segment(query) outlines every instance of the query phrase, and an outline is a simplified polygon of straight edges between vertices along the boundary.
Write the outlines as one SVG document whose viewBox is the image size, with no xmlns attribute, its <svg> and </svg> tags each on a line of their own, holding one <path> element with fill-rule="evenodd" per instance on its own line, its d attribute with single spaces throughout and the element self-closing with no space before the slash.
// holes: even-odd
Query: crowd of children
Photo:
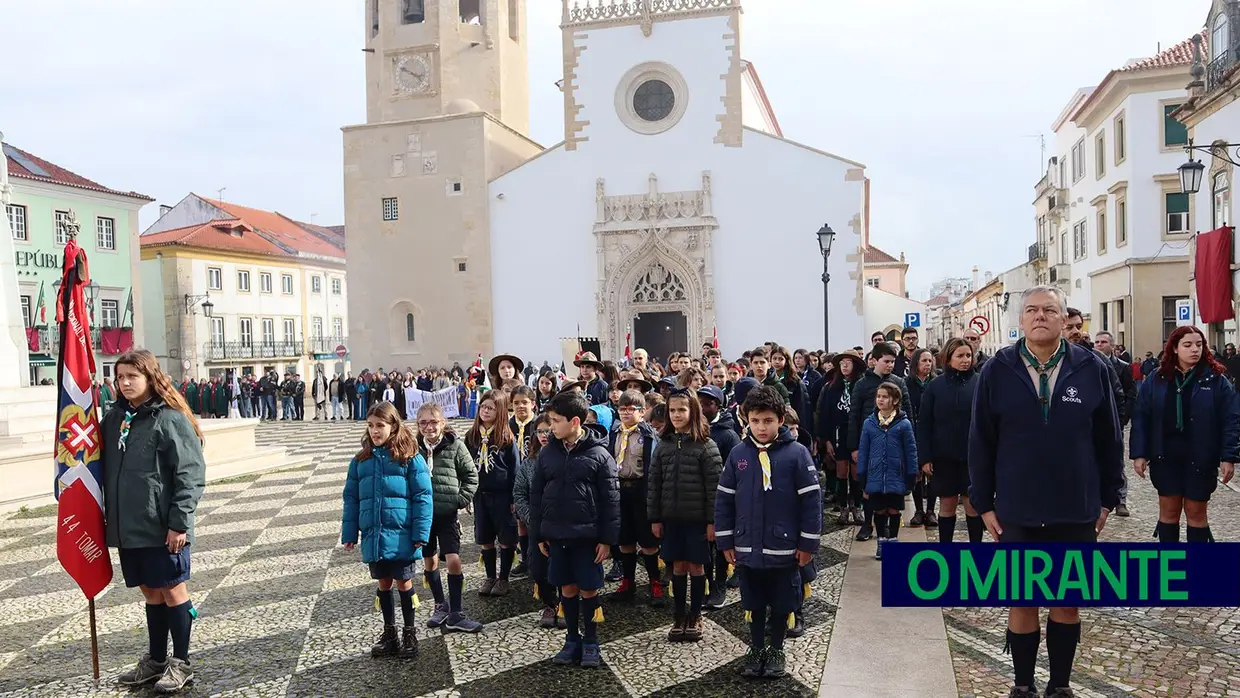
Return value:
<svg viewBox="0 0 1240 698">
<path fill-rule="evenodd" d="M 449 428 L 436 404 L 420 408 L 411 447 L 396 443 L 400 414 L 385 402 L 372 408 L 363 448 L 350 466 L 343 542 L 386 540 L 390 527 L 403 526 L 409 544 L 363 547 L 363 555 L 378 582 L 385 627 L 374 654 L 412 653 L 396 636 L 389 590 L 395 585 L 403 596 L 414 560 L 424 558 L 426 583 L 437 603 L 427 626 L 474 633 L 483 627 L 461 611 L 460 510 L 471 509 L 486 576 L 478 592 L 483 596 L 506 596 L 511 575 L 528 575 L 541 608 L 539 627 L 566 630 L 565 644 L 552 662 L 593 668 L 601 663 L 598 629 L 607 581 L 620 583 L 605 599 L 611 605 L 642 601 L 660 608 L 671 595 L 669 642 L 695 642 L 703 637 L 702 614 L 725 606 L 728 588 L 738 588 L 752 640 L 741 671 L 747 677 L 779 677 L 785 675 L 784 639 L 805 633 L 802 605 L 813 579 L 825 507 L 834 507 L 841 525 L 877 526 L 880 544 L 897 536 L 906 497 L 916 489 L 920 500 L 939 496 L 953 504 L 968 490 L 948 452 L 938 464 L 918 460 L 918 442 L 938 445 L 947 439 L 917 430 L 909 392 L 931 413 L 926 421 L 958 435 L 961 421 L 961 390 L 929 392 L 936 365 L 880 340 L 864 358 L 858 349 L 837 354 L 787 350 L 773 343 L 748 351 L 734 363 L 724 363 L 717 349 L 705 346 L 702 358 L 673 353 L 666 369 L 639 349 L 623 367 L 585 352 L 575 360 L 580 377 L 569 381 L 547 366 L 532 376 L 520 357 L 494 356 L 488 367 L 491 390 L 480 397 L 475 421 L 462 439 Z M 366 518 L 368 494 L 354 480 L 372 478 L 385 483 L 406 472 L 400 503 L 384 502 L 404 515 Z M 950 469 L 950 493 L 929 486 L 935 468 Z M 950 370 L 971 374 L 973 349 L 963 344 L 967 360 L 951 361 Z M 444 598 L 439 565 L 447 564 L 449 594 Z M 638 587 L 638 564 L 645 569 L 646 591 Z"/>
</svg>

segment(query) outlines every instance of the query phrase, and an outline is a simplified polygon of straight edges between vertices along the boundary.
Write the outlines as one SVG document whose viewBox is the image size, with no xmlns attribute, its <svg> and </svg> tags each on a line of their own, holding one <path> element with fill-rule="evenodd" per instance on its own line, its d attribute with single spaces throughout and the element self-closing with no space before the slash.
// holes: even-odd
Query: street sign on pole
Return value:
<svg viewBox="0 0 1240 698">
<path fill-rule="evenodd" d="M 911 328 L 920 328 L 920 312 L 907 312 L 904 317 L 904 326 Z"/>
<path fill-rule="evenodd" d="M 1193 324 L 1193 302 L 1189 299 L 1181 299 L 1176 301 L 1176 310 L 1177 326 L 1185 326 Z"/>
<path fill-rule="evenodd" d="M 340 344 L 335 349 L 335 354 L 337 358 L 343 359 L 347 356 L 348 352 L 346 345 Z"/>
<path fill-rule="evenodd" d="M 979 335 L 986 335 L 990 330 L 990 321 L 985 316 L 977 315 L 972 318 L 969 322 L 969 327 L 977 331 Z"/>
<path fill-rule="evenodd" d="M 1008 333 L 1008 340 L 1013 342 L 1017 340 L 1019 336 L 1017 328 L 1009 328 Z"/>
</svg>

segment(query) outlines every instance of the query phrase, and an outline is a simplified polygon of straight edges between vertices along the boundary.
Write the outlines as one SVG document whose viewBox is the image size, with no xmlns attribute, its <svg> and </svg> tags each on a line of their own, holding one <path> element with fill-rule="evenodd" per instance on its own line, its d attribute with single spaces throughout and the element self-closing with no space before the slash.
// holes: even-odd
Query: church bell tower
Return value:
<svg viewBox="0 0 1240 698">
<path fill-rule="evenodd" d="M 365 35 L 367 94 L 367 124 L 397 121 L 482 110 L 524 135 L 529 133 L 529 99 L 524 0 L 367 0 Z"/>
</svg>

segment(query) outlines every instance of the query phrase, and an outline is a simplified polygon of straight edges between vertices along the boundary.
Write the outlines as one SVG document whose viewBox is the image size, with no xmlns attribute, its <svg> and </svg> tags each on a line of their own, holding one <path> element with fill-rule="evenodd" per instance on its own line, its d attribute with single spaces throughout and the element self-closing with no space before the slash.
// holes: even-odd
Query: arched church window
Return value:
<svg viewBox="0 0 1240 698">
<path fill-rule="evenodd" d="M 405 318 L 406 328 L 406 340 L 409 342 L 415 342 L 415 321 L 413 313 L 407 313 Z"/>
<path fill-rule="evenodd" d="M 409 24 L 422 23 L 425 19 L 425 0 L 403 0 L 402 23 Z"/>
<path fill-rule="evenodd" d="M 661 303 L 683 301 L 688 300 L 688 295 L 683 281 L 674 273 L 669 271 L 660 264 L 656 263 L 649 268 L 638 280 L 631 300 L 635 303 Z"/>
<path fill-rule="evenodd" d="M 1228 52 L 1231 48 L 1229 38 L 1230 29 L 1226 8 L 1216 16 L 1213 24 L 1209 48 L 1214 62 L 1228 54 Z"/>
<path fill-rule="evenodd" d="M 633 99 L 633 108 L 637 115 L 644 120 L 650 122 L 660 121 L 668 117 L 675 107 L 675 95 L 670 85 L 661 79 L 651 79 L 646 81 L 636 89 Z"/>
</svg>

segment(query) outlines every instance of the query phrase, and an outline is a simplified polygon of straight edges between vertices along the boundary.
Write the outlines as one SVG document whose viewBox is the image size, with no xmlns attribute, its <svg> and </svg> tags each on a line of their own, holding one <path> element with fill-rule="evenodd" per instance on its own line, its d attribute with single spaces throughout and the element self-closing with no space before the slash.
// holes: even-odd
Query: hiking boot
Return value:
<svg viewBox="0 0 1240 698">
<path fill-rule="evenodd" d="M 1038 698 L 1038 694 L 1036 690 L 1026 687 L 1013 686 L 1009 691 L 1008 698 Z"/>
<path fill-rule="evenodd" d="M 663 586 L 658 580 L 650 583 L 650 591 L 651 597 L 649 605 L 654 608 L 659 608 L 663 607 L 665 599 L 663 590 Z"/>
<path fill-rule="evenodd" d="M 636 590 L 634 581 L 626 577 L 622 579 L 618 588 L 607 596 L 607 599 L 611 601 L 631 601 L 635 598 Z"/>
<path fill-rule="evenodd" d="M 483 580 L 478 591 L 479 596 L 486 597 L 491 596 L 497 583 L 496 579 L 489 578 Z"/>
<path fill-rule="evenodd" d="M 924 523 L 925 527 L 930 528 L 937 527 L 938 523 L 937 516 L 932 512 L 927 512 L 924 519 Z"/>
<path fill-rule="evenodd" d="M 179 692 L 194 679 L 194 675 L 188 662 L 171 656 L 167 663 L 164 674 L 159 678 L 154 687 L 156 692 L 165 694 Z"/>
<path fill-rule="evenodd" d="M 668 642 L 680 642 L 684 640 L 685 627 L 686 623 L 685 619 L 681 618 L 676 618 L 672 627 L 668 632 Z"/>
<path fill-rule="evenodd" d="M 696 642 L 701 640 L 703 635 L 703 626 L 701 616 L 691 618 L 685 622 L 683 628 L 683 641 L 688 642 Z"/>
<path fill-rule="evenodd" d="M 433 612 L 426 623 L 427 627 L 433 629 L 441 627 L 443 625 L 450 614 L 448 604 L 447 603 L 436 604 Z"/>
<path fill-rule="evenodd" d="M 1053 690 L 1048 686 L 1044 694 L 1046 698 L 1075 698 L 1075 693 L 1070 687 L 1058 687 Z"/>
<path fill-rule="evenodd" d="M 463 612 L 457 612 L 449 615 L 443 627 L 448 630 L 452 631 L 470 633 L 479 633 L 483 628 L 483 624 L 475 620 L 468 618 Z"/>
<path fill-rule="evenodd" d="M 806 630 L 802 613 L 799 611 L 794 613 L 794 623 L 792 627 L 787 630 L 786 637 L 794 639 L 801 637 L 805 634 Z"/>
<path fill-rule="evenodd" d="M 925 514 L 921 511 L 917 511 L 911 519 L 908 524 L 909 527 L 921 527 L 924 523 L 925 518 Z"/>
<path fill-rule="evenodd" d="M 599 644 L 595 643 L 587 643 L 582 646 L 582 653 L 579 665 L 583 668 L 596 668 L 600 666 L 601 660 L 601 652 Z"/>
<path fill-rule="evenodd" d="M 865 517 L 863 511 L 856 507 L 850 508 L 852 523 L 852 525 L 863 526 L 865 523 Z"/>
<path fill-rule="evenodd" d="M 511 576 L 520 577 L 528 575 L 528 566 L 526 560 L 522 557 L 511 570 Z"/>
<path fill-rule="evenodd" d="M 1114 511 L 1114 515 L 1121 517 L 1129 517 L 1130 513 L 1125 503 L 1121 502 L 1116 507 Z"/>
<path fill-rule="evenodd" d="M 134 668 L 118 675 L 117 680 L 120 685 L 127 686 L 138 686 L 157 681 L 165 672 L 167 665 L 167 661 L 157 662 L 151 659 L 150 654 L 145 653 Z"/>
<path fill-rule="evenodd" d="M 551 659 L 552 663 L 556 665 L 570 665 L 580 661 L 582 654 L 582 647 L 579 640 L 566 639 L 564 647 Z"/>
<path fill-rule="evenodd" d="M 764 654 L 762 676 L 765 678 L 783 678 L 786 674 L 786 659 L 784 650 L 773 648 L 767 648 Z"/>
<path fill-rule="evenodd" d="M 557 613 L 555 608 L 544 608 L 541 613 L 539 622 L 539 626 L 544 629 L 554 629 L 557 625 L 556 613 Z"/>
<path fill-rule="evenodd" d="M 400 645 L 395 626 L 385 626 L 382 633 L 371 649 L 371 657 L 376 658 L 396 655 L 400 649 Z"/>
<path fill-rule="evenodd" d="M 505 579 L 499 579 L 495 581 L 490 593 L 490 597 L 501 597 L 505 596 L 509 593 L 510 587 L 509 581 Z"/>
<path fill-rule="evenodd" d="M 844 526 L 850 525 L 851 521 L 851 517 L 850 510 L 846 508 L 841 509 L 836 521 L 837 525 Z"/>
<path fill-rule="evenodd" d="M 624 576 L 621 564 L 619 560 L 613 560 L 611 567 L 605 576 L 606 581 L 611 582 L 620 581 Z"/>
<path fill-rule="evenodd" d="M 403 658 L 413 658 L 417 656 L 418 652 L 418 642 L 414 626 L 407 625 L 403 627 L 399 656 Z"/>
<path fill-rule="evenodd" d="M 741 672 L 741 676 L 747 678 L 757 678 L 762 676 L 763 668 L 763 651 L 751 647 L 744 657 Z"/>
<path fill-rule="evenodd" d="M 855 541 L 862 542 L 870 540 L 873 534 L 873 529 L 872 525 L 864 523 L 864 518 L 861 527 L 855 537 Z"/>
<path fill-rule="evenodd" d="M 723 608 L 726 602 L 726 583 L 724 584 L 712 584 L 711 592 L 707 596 L 704 603 L 704 608 L 708 610 L 717 610 Z"/>
</svg>

